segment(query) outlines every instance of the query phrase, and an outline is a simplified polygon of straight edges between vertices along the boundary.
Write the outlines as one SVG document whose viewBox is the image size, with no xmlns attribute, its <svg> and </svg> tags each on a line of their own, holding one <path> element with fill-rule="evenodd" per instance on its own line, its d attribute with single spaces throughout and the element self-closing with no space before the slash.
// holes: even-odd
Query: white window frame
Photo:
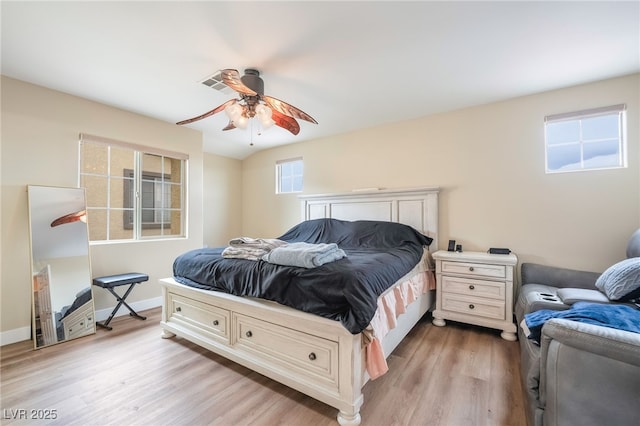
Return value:
<svg viewBox="0 0 640 426">
<path fill-rule="evenodd" d="M 90 240 L 90 244 L 100 244 L 107 243 L 165 239 L 186 239 L 187 195 L 188 155 L 181 153 L 158 149 L 87 134 L 80 134 L 79 149 L 78 185 L 81 186 L 82 176 L 98 176 L 107 178 L 107 205 L 98 207 L 87 206 L 88 215 L 90 219 L 92 208 L 98 210 L 107 210 L 106 232 L 107 239 Z M 163 211 L 154 211 L 154 217 L 158 218 L 158 214 L 162 215 L 172 211 L 180 212 L 180 231 L 174 234 L 170 233 L 165 234 L 163 228 L 165 224 L 161 222 L 148 224 L 142 222 L 142 211 L 143 207 L 140 198 L 141 194 L 142 180 L 149 181 L 148 177 L 142 175 L 147 172 L 141 169 L 144 155 L 156 156 L 181 161 L 180 183 L 168 183 L 161 180 L 155 184 L 154 191 L 159 190 L 158 186 L 162 187 L 162 196 L 166 193 L 166 187 L 170 185 L 176 185 L 180 187 L 180 207 L 165 209 L 166 203 L 160 199 L 161 206 L 154 205 L 153 209 L 159 208 Z M 107 163 L 107 175 L 83 173 L 83 144 L 103 145 L 114 148 L 131 150 L 134 157 L 134 170 L 126 169 L 133 173 L 132 180 L 133 206 L 113 207 L 110 202 L 111 168 Z M 113 214 L 123 215 L 125 210 L 133 210 L 132 238 L 110 238 L 111 234 L 109 230 L 110 223 L 109 216 Z M 145 235 L 143 230 L 156 225 L 161 229 L 160 235 Z M 162 169 L 159 174 L 160 177 L 165 176 L 164 161 L 161 160 Z M 126 228 L 127 220 L 123 219 Z M 124 176 L 116 176 L 122 179 Z M 90 188 L 86 188 L 87 194 Z M 157 199 L 153 201 L 157 204 Z"/>
<path fill-rule="evenodd" d="M 584 171 L 626 168 L 627 164 L 626 129 L 626 105 L 620 104 L 610 106 L 573 112 L 551 115 L 544 117 L 545 149 L 545 169 L 547 174 L 564 173 Z M 615 138 L 595 139 L 585 139 L 582 132 L 583 123 L 590 119 L 617 115 L 618 123 L 618 130 L 617 141 L 618 147 L 616 164 L 602 165 L 592 165 L 585 163 L 585 147 L 592 146 L 599 143 L 611 142 Z M 580 163 L 578 167 L 564 169 L 560 168 L 550 168 L 550 150 L 557 149 L 563 147 L 575 147 L 579 148 L 580 155 L 579 159 Z M 565 122 L 575 122 L 579 129 L 579 135 L 577 139 L 560 143 L 550 143 L 549 132 L 549 126 Z"/>
<path fill-rule="evenodd" d="M 275 173 L 276 180 L 275 184 L 276 188 L 276 194 L 300 193 L 303 191 L 304 179 L 304 163 L 302 157 L 293 158 L 284 160 L 279 160 L 276 162 Z M 283 174 L 283 165 L 294 165 L 294 163 L 300 163 L 302 170 L 300 174 L 295 174 L 292 167 L 292 172 L 287 175 Z M 294 187 L 294 179 L 300 179 L 300 189 L 295 191 Z M 283 183 L 286 177 L 290 180 L 291 184 L 286 187 L 283 187 Z"/>
</svg>

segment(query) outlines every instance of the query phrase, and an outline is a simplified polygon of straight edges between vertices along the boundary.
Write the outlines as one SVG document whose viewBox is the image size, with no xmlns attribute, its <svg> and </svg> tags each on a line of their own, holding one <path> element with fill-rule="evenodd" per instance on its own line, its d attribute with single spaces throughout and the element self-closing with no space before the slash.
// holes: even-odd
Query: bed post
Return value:
<svg viewBox="0 0 640 426">
<path fill-rule="evenodd" d="M 362 387 L 364 382 L 363 378 L 365 365 L 364 349 L 362 346 L 362 339 L 360 334 L 354 336 L 345 330 L 341 335 L 339 340 L 340 352 L 340 364 L 338 368 L 342 371 L 347 371 L 351 374 L 340 374 L 340 398 L 343 403 L 336 407 L 339 411 L 337 417 L 338 423 L 342 426 L 355 426 L 361 423 L 360 408 L 363 403 Z"/>
<path fill-rule="evenodd" d="M 162 293 L 162 299 L 163 301 L 162 306 L 162 310 L 161 325 L 166 322 L 169 318 L 168 314 L 167 309 L 169 309 L 169 302 L 167 293 L 167 289 L 165 285 L 161 285 Z M 162 329 L 161 338 L 166 339 L 172 338 L 176 336 L 176 334 L 170 331 L 163 327 Z"/>
</svg>

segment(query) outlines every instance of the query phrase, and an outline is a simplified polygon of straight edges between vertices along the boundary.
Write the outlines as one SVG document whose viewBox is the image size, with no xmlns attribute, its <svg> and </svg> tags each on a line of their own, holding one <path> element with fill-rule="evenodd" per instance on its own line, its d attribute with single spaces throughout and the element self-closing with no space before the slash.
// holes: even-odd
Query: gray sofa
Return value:
<svg viewBox="0 0 640 426">
<path fill-rule="evenodd" d="M 515 309 L 521 355 L 521 379 L 524 393 L 527 421 L 530 426 L 578 425 L 583 426 L 619 425 L 640 425 L 640 334 L 586 323 L 556 318 L 547 320 L 542 328 L 539 344 L 528 337 L 527 328 L 520 326 L 526 314 L 543 309 L 568 310 L 575 301 L 587 301 L 603 303 L 613 303 L 594 285 L 601 274 L 527 263 L 521 265 L 521 284 Z M 640 228 L 632 235 L 627 248 L 627 258 L 640 257 Z M 628 306 L 636 308 L 635 304 L 627 302 Z"/>
</svg>

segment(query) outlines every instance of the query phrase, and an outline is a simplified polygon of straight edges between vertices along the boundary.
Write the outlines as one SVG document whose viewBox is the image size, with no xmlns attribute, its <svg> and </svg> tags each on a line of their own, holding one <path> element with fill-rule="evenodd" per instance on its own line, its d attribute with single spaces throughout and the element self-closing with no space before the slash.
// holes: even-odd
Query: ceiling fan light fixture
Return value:
<svg viewBox="0 0 640 426">
<path fill-rule="evenodd" d="M 264 130 L 271 128 L 275 123 L 275 121 L 270 117 L 267 117 L 263 118 L 259 118 L 261 125 Z"/>
<path fill-rule="evenodd" d="M 273 126 L 275 122 L 272 118 L 272 109 L 267 106 L 263 104 L 258 104 L 255 109 L 256 116 L 260 122 L 263 129 L 267 129 Z"/>
<path fill-rule="evenodd" d="M 257 104 L 255 108 L 256 115 L 259 117 L 271 117 L 272 113 L 272 109 L 267 106 L 263 104 Z"/>
<path fill-rule="evenodd" d="M 241 115 L 236 119 L 232 120 L 235 127 L 236 127 L 243 130 L 247 128 L 249 121 L 249 120 L 246 116 L 242 115 Z"/>
<path fill-rule="evenodd" d="M 243 107 L 237 103 L 233 103 L 229 105 L 224 109 L 224 110 L 228 117 L 231 121 L 236 121 L 242 115 L 243 111 Z"/>
</svg>

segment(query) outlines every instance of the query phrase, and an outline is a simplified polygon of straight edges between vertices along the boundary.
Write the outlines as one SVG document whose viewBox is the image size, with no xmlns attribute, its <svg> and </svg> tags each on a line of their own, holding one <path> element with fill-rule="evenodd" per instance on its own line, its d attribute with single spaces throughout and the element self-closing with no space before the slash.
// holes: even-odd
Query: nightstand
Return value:
<svg viewBox="0 0 640 426">
<path fill-rule="evenodd" d="M 437 286 L 436 308 L 433 314 L 433 324 L 437 326 L 444 326 L 446 319 L 502 330 L 501 337 L 506 340 L 516 341 L 516 328 L 513 318 L 513 278 L 517 257 L 513 254 L 506 255 L 492 254 L 481 252 L 450 252 L 440 250 L 433 254 L 436 264 Z"/>
</svg>

